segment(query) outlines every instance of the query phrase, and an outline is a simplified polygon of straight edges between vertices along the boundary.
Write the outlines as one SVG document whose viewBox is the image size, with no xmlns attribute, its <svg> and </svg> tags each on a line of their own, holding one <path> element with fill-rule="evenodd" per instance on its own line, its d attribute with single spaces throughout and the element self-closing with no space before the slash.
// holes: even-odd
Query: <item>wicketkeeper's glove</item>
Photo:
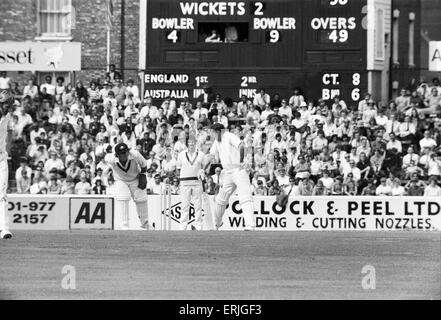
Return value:
<svg viewBox="0 0 441 320">
<path fill-rule="evenodd" d="M 138 188 L 142 190 L 145 190 L 147 186 L 147 182 L 146 175 L 144 174 L 140 174 L 138 178 L 139 181 Z"/>
</svg>

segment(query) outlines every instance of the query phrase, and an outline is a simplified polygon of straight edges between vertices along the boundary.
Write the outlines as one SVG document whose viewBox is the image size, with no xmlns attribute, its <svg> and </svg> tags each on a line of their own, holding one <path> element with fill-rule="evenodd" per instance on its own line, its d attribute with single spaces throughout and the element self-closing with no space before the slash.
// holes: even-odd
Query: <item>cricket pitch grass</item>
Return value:
<svg viewBox="0 0 441 320">
<path fill-rule="evenodd" d="M 142 232 L 96 231 L 32 232 L 21 231 L 14 233 L 14 239 L 0 242 L 0 299 L 233 299 L 441 299 L 441 232 L 162 232 L 158 231 Z M 367 288 L 365 277 L 369 277 Z"/>
</svg>

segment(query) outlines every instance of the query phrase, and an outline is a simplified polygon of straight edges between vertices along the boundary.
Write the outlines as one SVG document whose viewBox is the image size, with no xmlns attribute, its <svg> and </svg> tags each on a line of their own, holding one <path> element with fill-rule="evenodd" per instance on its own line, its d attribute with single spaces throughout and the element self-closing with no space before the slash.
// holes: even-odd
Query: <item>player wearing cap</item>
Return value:
<svg viewBox="0 0 441 320">
<path fill-rule="evenodd" d="M 146 188 L 147 184 L 146 174 L 147 168 L 147 163 L 144 157 L 136 150 L 130 150 L 126 144 L 120 143 L 115 146 L 114 150 L 114 154 L 110 153 L 106 155 L 105 160 L 111 167 L 114 173 L 116 193 L 115 197 L 116 203 L 116 212 L 122 212 L 122 229 L 128 230 L 129 226 L 129 201 L 131 197 L 136 205 L 136 209 L 141 222 L 141 227 L 145 229 L 149 229 L 148 219 L 147 196 Z"/>
<path fill-rule="evenodd" d="M 0 98 L 0 239 L 8 239 L 12 238 L 12 233 L 8 230 L 9 226 L 7 204 L 8 171 L 8 163 L 7 161 L 8 155 L 6 151 L 6 147 L 8 134 L 8 127 L 12 117 L 11 115 L 12 111 L 10 106 L 12 105 L 10 97 L 7 92 L 3 92 Z"/>
<path fill-rule="evenodd" d="M 187 144 L 189 149 L 179 153 L 177 159 L 177 168 L 179 171 L 180 178 L 182 211 L 181 230 L 187 230 L 189 219 L 189 212 L 191 199 L 193 196 L 193 201 L 195 212 L 195 221 L 193 225 L 196 230 L 202 230 L 202 197 L 203 189 L 201 180 L 203 173 L 203 167 L 204 153 L 196 151 L 196 139 L 194 136 L 190 136 Z"/>
<path fill-rule="evenodd" d="M 216 204 L 214 214 L 216 221 L 216 227 L 219 229 L 222 225 L 222 218 L 231 195 L 237 189 L 240 202 L 245 222 L 245 231 L 253 230 L 255 226 L 254 215 L 253 200 L 250 180 L 248 171 L 249 169 L 248 164 L 244 162 L 245 158 L 245 147 L 243 142 L 234 134 L 225 131 L 224 126 L 220 124 L 214 124 L 212 128 L 215 139 L 210 151 L 211 155 L 220 159 L 224 174 L 222 186 L 216 198 Z"/>
</svg>

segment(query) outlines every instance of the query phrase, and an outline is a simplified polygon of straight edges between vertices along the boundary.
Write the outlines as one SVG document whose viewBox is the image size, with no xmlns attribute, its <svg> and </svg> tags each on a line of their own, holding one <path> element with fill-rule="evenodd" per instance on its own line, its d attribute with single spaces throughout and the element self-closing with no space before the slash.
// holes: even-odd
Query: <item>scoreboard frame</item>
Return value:
<svg viewBox="0 0 441 320">
<path fill-rule="evenodd" d="M 214 92 L 237 101 L 243 93 L 250 98 L 263 87 L 271 96 L 277 93 L 282 97 L 289 98 L 294 88 L 300 87 L 307 98 L 330 100 L 338 94 L 349 105 L 356 105 L 371 88 L 386 87 L 382 84 L 374 83 L 376 78 L 384 82 L 384 78 L 372 76 L 374 72 L 385 72 L 386 64 L 377 66 L 377 70 L 368 70 L 369 60 L 370 32 L 375 29 L 369 19 L 378 6 L 391 7 L 391 0 L 251 0 L 229 1 L 177 0 L 147 0 L 141 10 L 140 29 L 145 36 L 141 41 L 145 50 L 140 56 L 140 65 L 143 72 L 143 87 L 145 95 L 157 100 L 163 99 L 167 96 L 177 100 L 187 98 L 194 101 L 208 86 Z M 210 24 L 225 26 L 224 39 L 229 27 L 235 27 L 240 23 L 248 23 L 247 41 L 235 43 L 225 42 L 209 43 L 201 42 L 200 26 Z M 277 31 L 278 41 L 273 43 L 268 38 L 273 31 Z M 254 29 L 259 24 L 266 24 L 267 30 Z M 323 34 L 328 36 L 328 41 L 318 41 Z M 257 16 L 256 6 L 260 10 Z M 210 11 L 209 7 L 218 9 Z"/>
</svg>

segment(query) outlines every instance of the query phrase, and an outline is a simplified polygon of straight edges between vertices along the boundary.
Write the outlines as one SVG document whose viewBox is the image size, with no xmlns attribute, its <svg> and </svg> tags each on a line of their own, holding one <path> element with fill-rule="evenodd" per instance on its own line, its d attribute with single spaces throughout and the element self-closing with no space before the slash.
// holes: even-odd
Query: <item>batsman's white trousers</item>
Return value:
<svg viewBox="0 0 441 320">
<path fill-rule="evenodd" d="M 229 199 L 237 188 L 238 195 L 244 217 L 246 227 L 254 228 L 255 224 L 254 217 L 253 198 L 248 171 L 238 168 L 223 171 L 224 177 L 222 186 L 216 198 L 216 203 L 224 208 L 218 208 L 215 213 L 217 222 L 217 225 L 220 225 L 226 207 L 229 203 Z"/>
<path fill-rule="evenodd" d="M 0 230 L 8 230 L 9 226 L 8 218 L 7 205 L 7 196 L 8 176 L 8 172 L 7 153 L 0 153 Z"/>
<path fill-rule="evenodd" d="M 135 202 L 136 206 L 137 213 L 141 222 L 141 226 L 144 227 L 148 224 L 148 220 L 147 195 L 146 190 L 142 190 L 138 188 L 139 181 L 136 179 L 130 182 L 117 180 L 115 183 L 115 197 L 117 213 L 121 215 L 122 221 L 122 228 L 125 229 L 129 228 L 129 214 L 128 210 L 130 197 Z M 119 228 L 118 224 L 116 227 Z"/>
<path fill-rule="evenodd" d="M 188 226 L 189 220 L 190 203 L 193 197 L 193 203 L 195 212 L 195 216 L 194 227 L 198 230 L 202 230 L 202 195 L 203 191 L 202 186 L 202 182 L 199 180 L 192 180 L 190 181 L 180 181 L 181 185 L 180 189 L 181 195 L 181 211 L 182 216 L 181 221 L 181 230 L 186 230 Z"/>
</svg>

